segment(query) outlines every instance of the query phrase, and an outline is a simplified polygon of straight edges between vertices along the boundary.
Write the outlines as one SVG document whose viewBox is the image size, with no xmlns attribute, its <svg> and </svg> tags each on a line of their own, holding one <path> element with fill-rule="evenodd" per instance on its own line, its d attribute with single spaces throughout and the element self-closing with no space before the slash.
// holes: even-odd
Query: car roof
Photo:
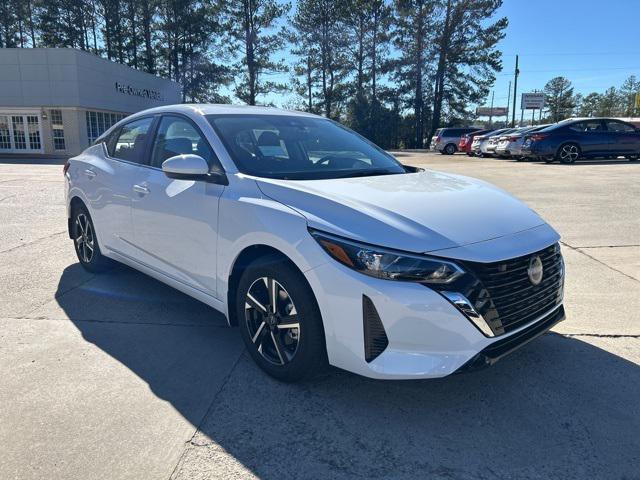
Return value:
<svg viewBox="0 0 640 480">
<path fill-rule="evenodd" d="M 151 114 L 168 113 L 177 113 L 203 115 L 227 115 L 240 114 L 263 115 L 277 115 L 307 117 L 324 118 L 310 113 L 291 110 L 287 110 L 274 107 L 264 106 L 236 105 L 224 104 L 174 104 L 149 109 L 138 112 L 126 118 L 131 119 L 137 117 Z"/>
</svg>

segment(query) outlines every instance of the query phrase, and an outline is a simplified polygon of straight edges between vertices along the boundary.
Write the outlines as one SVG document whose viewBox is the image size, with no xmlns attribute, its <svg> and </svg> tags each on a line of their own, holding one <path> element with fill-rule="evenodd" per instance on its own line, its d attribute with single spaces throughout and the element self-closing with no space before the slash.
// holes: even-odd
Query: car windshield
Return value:
<svg viewBox="0 0 640 480">
<path fill-rule="evenodd" d="M 220 137 L 239 170 L 244 173 L 262 177 L 285 179 L 322 179 L 406 173 L 405 168 L 391 156 L 356 133 L 330 120 L 319 118 L 288 115 L 265 115 L 235 114 L 233 115 L 208 115 L 207 119 Z"/>
</svg>

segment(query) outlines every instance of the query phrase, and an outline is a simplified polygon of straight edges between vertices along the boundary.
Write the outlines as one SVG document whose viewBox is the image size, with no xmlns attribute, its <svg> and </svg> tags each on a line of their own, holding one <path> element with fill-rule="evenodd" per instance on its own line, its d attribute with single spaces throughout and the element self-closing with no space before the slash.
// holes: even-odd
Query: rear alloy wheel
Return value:
<svg viewBox="0 0 640 480">
<path fill-rule="evenodd" d="M 322 320 L 313 293 L 301 273 L 287 261 L 271 255 L 257 260 L 247 267 L 240 279 L 237 291 L 237 316 L 243 340 L 251 357 L 266 372 L 279 380 L 291 382 L 315 375 L 322 370 L 326 362 L 326 352 Z"/>
<path fill-rule="evenodd" d="M 74 209 L 72 220 L 72 235 L 74 242 L 75 251 L 82 267 L 91 272 L 97 273 L 109 269 L 112 265 L 112 261 L 106 257 L 101 253 L 96 234 L 94 225 L 88 212 L 83 205 Z"/>
<path fill-rule="evenodd" d="M 444 154 L 449 155 L 454 155 L 457 150 L 456 146 L 452 144 L 447 144 L 443 152 Z"/>
<path fill-rule="evenodd" d="M 556 158 L 561 162 L 565 164 L 571 164 L 575 162 L 579 158 L 581 153 L 579 148 L 577 144 L 572 143 L 568 143 L 561 146 L 556 154 Z"/>
</svg>

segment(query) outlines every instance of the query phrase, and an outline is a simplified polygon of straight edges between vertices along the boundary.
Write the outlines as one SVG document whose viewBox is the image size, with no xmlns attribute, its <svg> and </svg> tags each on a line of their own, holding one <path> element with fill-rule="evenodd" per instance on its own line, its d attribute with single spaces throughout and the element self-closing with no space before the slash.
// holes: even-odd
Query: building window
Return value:
<svg viewBox="0 0 640 480">
<path fill-rule="evenodd" d="M 0 115 L 0 150 L 7 150 L 11 149 L 11 143 L 9 123 L 8 116 L 6 115 Z"/>
<path fill-rule="evenodd" d="M 41 149 L 40 129 L 39 124 L 39 120 L 38 116 L 32 116 L 30 115 L 26 117 L 27 119 L 27 123 L 29 139 L 30 147 L 33 150 L 37 150 Z"/>
<path fill-rule="evenodd" d="M 121 114 L 103 112 L 93 111 L 86 111 L 86 125 L 89 144 L 93 144 L 101 135 L 113 125 L 125 117 L 125 115 Z"/>
<path fill-rule="evenodd" d="M 53 141 L 55 150 L 64 150 L 66 149 L 64 133 L 64 127 L 62 118 L 62 114 L 61 110 L 50 110 L 51 125 Z"/>
<path fill-rule="evenodd" d="M 26 138 L 25 125 L 23 116 L 12 116 L 12 123 L 14 135 L 15 150 L 26 150 L 27 148 Z"/>
</svg>

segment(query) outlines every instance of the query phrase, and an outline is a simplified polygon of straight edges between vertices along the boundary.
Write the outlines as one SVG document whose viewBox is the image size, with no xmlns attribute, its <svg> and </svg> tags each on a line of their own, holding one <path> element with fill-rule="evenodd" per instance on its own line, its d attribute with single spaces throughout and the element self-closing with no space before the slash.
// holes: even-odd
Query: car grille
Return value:
<svg viewBox="0 0 640 480">
<path fill-rule="evenodd" d="M 511 332 L 548 313 L 562 303 L 564 280 L 564 265 L 559 245 L 555 244 L 543 250 L 527 255 L 495 263 L 486 263 L 464 262 L 463 264 L 472 275 L 465 275 L 456 284 L 443 287 L 443 289 L 458 291 L 464 294 L 474 306 L 477 312 L 481 314 L 496 336 Z M 528 272 L 531 260 L 536 256 L 540 257 L 543 267 L 542 279 L 538 285 L 533 285 Z"/>
</svg>

